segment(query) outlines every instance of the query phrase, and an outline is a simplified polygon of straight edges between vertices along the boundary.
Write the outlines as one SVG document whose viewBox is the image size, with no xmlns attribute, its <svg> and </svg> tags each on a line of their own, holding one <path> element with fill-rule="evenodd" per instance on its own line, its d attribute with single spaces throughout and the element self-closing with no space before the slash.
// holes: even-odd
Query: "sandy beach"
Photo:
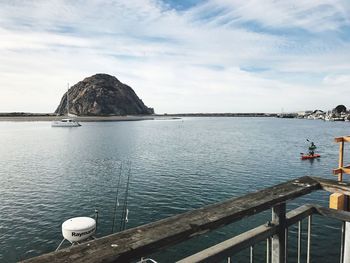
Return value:
<svg viewBox="0 0 350 263">
<path fill-rule="evenodd" d="M 96 122 L 117 121 L 133 121 L 152 120 L 156 118 L 152 116 L 80 116 L 78 117 L 74 117 L 74 119 L 80 122 Z M 70 118 L 66 116 L 0 116 L 0 121 L 16 121 L 20 122 L 35 121 L 51 121 L 60 120 L 64 118 Z"/>
</svg>

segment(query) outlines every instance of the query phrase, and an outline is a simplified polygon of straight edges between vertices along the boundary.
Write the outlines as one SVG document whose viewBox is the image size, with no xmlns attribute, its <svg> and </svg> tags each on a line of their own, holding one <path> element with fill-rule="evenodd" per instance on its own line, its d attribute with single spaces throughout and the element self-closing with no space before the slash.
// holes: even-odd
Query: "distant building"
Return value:
<svg viewBox="0 0 350 263">
<path fill-rule="evenodd" d="M 301 111 L 297 112 L 298 117 L 305 117 L 313 113 L 313 111 L 309 110 L 305 111 Z"/>
</svg>

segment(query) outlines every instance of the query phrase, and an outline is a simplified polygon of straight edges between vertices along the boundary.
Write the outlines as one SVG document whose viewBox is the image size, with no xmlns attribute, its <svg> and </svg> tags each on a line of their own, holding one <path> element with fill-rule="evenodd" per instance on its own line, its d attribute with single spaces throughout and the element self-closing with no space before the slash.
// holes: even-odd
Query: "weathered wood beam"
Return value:
<svg viewBox="0 0 350 263">
<path fill-rule="evenodd" d="M 217 262 L 235 254 L 240 251 L 258 243 L 278 233 L 278 228 L 273 224 L 269 225 L 262 225 L 215 245 L 179 261 L 176 263 L 182 263 Z M 326 217 L 342 221 L 350 221 L 350 212 L 344 211 L 340 211 L 317 205 L 312 205 L 308 204 L 297 208 L 287 213 L 286 218 L 286 226 L 288 227 L 309 216 L 315 213 Z"/>
<path fill-rule="evenodd" d="M 344 136 L 342 137 L 337 137 L 333 140 L 336 140 L 334 141 L 338 143 L 339 142 L 350 142 L 350 136 Z"/>
<path fill-rule="evenodd" d="M 316 213 L 322 216 L 337 220 L 350 222 L 350 212 L 341 210 L 337 210 L 317 205 L 313 205 L 315 212 Z"/>
<path fill-rule="evenodd" d="M 342 182 L 338 182 L 334 180 L 326 179 L 318 177 L 312 177 L 315 181 L 319 182 L 323 190 L 333 193 L 342 193 L 346 195 L 350 195 L 350 183 Z"/>
<path fill-rule="evenodd" d="M 281 203 L 304 195 L 310 193 L 315 190 L 321 189 L 319 182 L 310 177 L 305 176 L 298 179 L 287 182 L 236 198 L 232 198 L 220 203 L 214 204 L 155 222 L 101 238 L 62 250 L 44 255 L 24 261 L 28 263 L 33 262 L 39 263 L 44 262 L 86 263 L 93 262 L 129 262 L 133 260 L 160 250 L 164 248 L 184 241 L 208 231 L 212 230 L 239 220 L 245 217 L 259 213 Z"/>
<path fill-rule="evenodd" d="M 215 245 L 197 253 L 176 262 L 180 263 L 218 262 L 232 256 L 238 252 L 249 247 L 267 239 L 267 238 L 272 236 L 278 233 L 278 227 L 273 224 L 269 224 L 265 225 L 262 225 Z M 304 205 L 286 214 L 286 226 L 290 226 L 312 214 L 315 210 L 312 205 Z"/>
<path fill-rule="evenodd" d="M 240 251 L 268 238 L 277 233 L 277 227 L 274 225 L 262 225 L 255 228 L 245 232 L 230 239 L 224 241 L 188 257 L 177 261 L 177 263 L 184 263 L 215 262 L 219 262 L 235 254 Z"/>
<path fill-rule="evenodd" d="M 305 204 L 293 210 L 288 212 L 286 215 L 286 223 L 287 227 L 288 227 L 295 224 L 301 220 L 315 213 L 316 211 L 313 204 Z"/>
<path fill-rule="evenodd" d="M 344 167 L 338 167 L 340 168 L 333 169 L 333 175 L 337 175 L 340 174 L 342 175 L 343 173 L 350 174 L 350 165 L 348 165 Z"/>
<path fill-rule="evenodd" d="M 277 233 L 272 236 L 272 263 L 284 263 L 285 261 L 285 239 L 286 217 L 286 205 L 287 204 L 283 203 L 272 208 L 272 224 L 277 225 L 278 229 L 277 228 Z"/>
</svg>

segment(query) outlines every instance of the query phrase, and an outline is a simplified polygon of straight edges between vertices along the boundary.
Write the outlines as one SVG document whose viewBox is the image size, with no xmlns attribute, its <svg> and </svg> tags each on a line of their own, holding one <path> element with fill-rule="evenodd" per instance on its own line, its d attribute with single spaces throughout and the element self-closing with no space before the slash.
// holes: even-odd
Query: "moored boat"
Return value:
<svg viewBox="0 0 350 263">
<path fill-rule="evenodd" d="M 63 119 L 59 121 L 53 121 L 51 125 L 53 127 L 78 127 L 82 125 L 78 122 L 72 119 L 70 119 L 66 118 L 68 119 Z"/>
<path fill-rule="evenodd" d="M 59 121 L 53 121 L 51 125 L 51 127 L 77 127 L 81 126 L 81 124 L 73 119 L 67 118 L 66 118 Z M 67 116 L 70 117 L 76 117 L 76 115 L 70 113 L 69 110 L 69 99 L 68 95 L 69 89 L 69 85 L 68 83 L 68 88 L 66 98 L 67 96 Z"/>
</svg>

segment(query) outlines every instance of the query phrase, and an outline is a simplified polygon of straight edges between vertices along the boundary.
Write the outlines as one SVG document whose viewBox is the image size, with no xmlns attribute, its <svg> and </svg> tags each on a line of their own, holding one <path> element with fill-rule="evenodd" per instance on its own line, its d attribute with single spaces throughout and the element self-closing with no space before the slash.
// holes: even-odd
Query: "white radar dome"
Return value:
<svg viewBox="0 0 350 263">
<path fill-rule="evenodd" d="M 72 243 L 75 242 L 81 241 L 86 239 L 94 234 L 96 229 L 96 222 L 93 218 L 87 217 L 76 217 L 66 220 L 62 225 L 62 233 L 64 238 Z"/>
</svg>

